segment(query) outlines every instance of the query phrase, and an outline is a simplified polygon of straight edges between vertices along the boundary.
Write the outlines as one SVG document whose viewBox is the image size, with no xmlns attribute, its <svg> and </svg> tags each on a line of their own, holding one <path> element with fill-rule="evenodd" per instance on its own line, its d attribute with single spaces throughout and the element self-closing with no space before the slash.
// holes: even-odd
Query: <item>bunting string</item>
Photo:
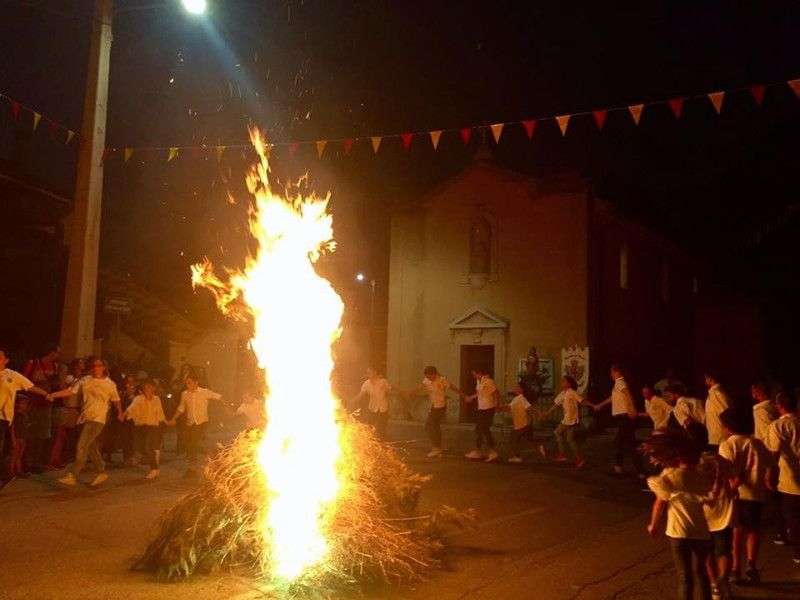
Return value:
<svg viewBox="0 0 800 600">
<path fill-rule="evenodd" d="M 646 109 L 655 106 L 666 106 L 677 121 L 683 118 L 687 101 L 701 100 L 709 103 L 715 114 L 720 115 L 725 109 L 725 99 L 730 93 L 746 92 L 750 94 L 757 108 L 763 106 L 767 90 L 786 85 L 800 100 L 800 78 L 764 84 L 755 84 L 748 86 L 636 103 L 544 116 L 518 121 L 493 122 L 456 128 L 442 128 L 395 133 L 309 140 L 289 140 L 269 143 L 269 148 L 285 148 L 290 156 L 294 156 L 301 147 L 312 146 L 320 160 L 334 147 L 341 149 L 344 155 L 350 155 L 356 143 L 368 142 L 374 154 L 378 154 L 385 140 L 398 140 L 403 150 L 408 151 L 416 138 L 426 139 L 434 151 L 438 150 L 442 136 L 457 133 L 464 145 L 469 145 L 475 131 L 490 132 L 495 144 L 499 144 L 505 131 L 511 126 L 521 126 L 529 140 L 533 138 L 539 124 L 545 121 L 555 121 L 563 138 L 567 135 L 574 117 L 590 116 L 597 130 L 602 133 L 609 113 L 627 112 L 634 126 L 639 126 Z M 183 156 L 196 157 L 215 155 L 219 162 L 228 150 L 250 149 L 250 143 L 243 143 L 163 146 L 110 146 L 105 149 L 103 160 L 117 156 L 126 164 L 135 156 L 141 158 L 157 156 L 165 162 L 172 162 Z M 0 98 L 7 102 L 14 122 L 21 123 L 24 115 L 28 113 L 32 132 L 36 131 L 43 119 L 50 137 L 68 146 L 76 138 L 81 139 L 80 134 L 45 115 L 0 92 Z"/>
</svg>

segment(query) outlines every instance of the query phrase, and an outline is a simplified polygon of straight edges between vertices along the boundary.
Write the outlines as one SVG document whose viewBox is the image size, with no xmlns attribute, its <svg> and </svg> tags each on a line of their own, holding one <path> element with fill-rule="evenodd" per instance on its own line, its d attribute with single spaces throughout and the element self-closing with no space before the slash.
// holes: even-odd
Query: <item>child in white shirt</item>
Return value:
<svg viewBox="0 0 800 600">
<path fill-rule="evenodd" d="M 510 439 L 511 455 L 507 462 L 517 464 L 522 463 L 521 452 L 521 443 L 523 439 L 532 437 L 532 421 L 531 416 L 532 406 L 523 394 L 522 387 L 518 384 L 513 389 L 515 396 L 509 404 L 498 407 L 498 411 L 510 411 L 512 418 L 513 428 Z"/>
<path fill-rule="evenodd" d="M 566 447 L 568 444 L 575 460 L 575 465 L 578 470 L 585 465 L 585 460 L 582 455 L 576 437 L 580 431 L 580 409 L 583 399 L 577 392 L 577 381 L 572 377 L 568 375 L 562 377 L 561 392 L 555 397 L 553 407 L 544 414 L 546 415 L 559 407 L 563 410 L 562 420 L 554 431 L 554 435 L 558 448 L 558 453 L 555 459 L 556 462 L 568 462 Z"/>
<path fill-rule="evenodd" d="M 166 422 L 165 416 L 160 398 L 155 395 L 156 383 L 149 379 L 142 382 L 142 394 L 135 396 L 131 403 L 123 414 L 123 418 L 133 421 L 135 429 L 134 438 L 139 451 L 144 454 L 150 466 L 150 470 L 146 476 L 147 479 L 153 479 L 159 476 L 159 463 L 162 440 L 161 424 Z"/>
</svg>

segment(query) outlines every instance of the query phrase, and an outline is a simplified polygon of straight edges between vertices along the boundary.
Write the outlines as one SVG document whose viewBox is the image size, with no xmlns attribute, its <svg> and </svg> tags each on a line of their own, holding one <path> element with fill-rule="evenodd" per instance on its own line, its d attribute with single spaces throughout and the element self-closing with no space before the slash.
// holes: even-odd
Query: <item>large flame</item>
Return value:
<svg viewBox="0 0 800 600">
<path fill-rule="evenodd" d="M 265 399 L 268 420 L 258 456 L 268 495 L 263 518 L 264 542 L 269 545 L 269 572 L 279 580 L 291 581 L 324 559 L 327 553 L 326 528 L 340 486 L 336 468 L 341 454 L 340 433 L 335 417 L 338 403 L 331 390 L 332 357 L 331 346 L 339 335 L 343 303 L 328 281 L 317 275 L 313 266 L 322 251 L 333 249 L 332 217 L 327 212 L 328 198 L 304 197 L 297 187 L 288 189 L 283 198 L 270 190 L 267 146 L 258 131 L 252 128 L 249 135 L 260 159 L 247 177 L 248 188 L 256 200 L 250 216 L 250 230 L 259 247 L 242 272 L 231 273 L 227 283 L 216 277 L 209 261 L 192 267 L 192 283 L 210 288 L 224 313 L 250 313 L 255 327 L 251 346 L 264 373 L 268 392 Z"/>
</svg>

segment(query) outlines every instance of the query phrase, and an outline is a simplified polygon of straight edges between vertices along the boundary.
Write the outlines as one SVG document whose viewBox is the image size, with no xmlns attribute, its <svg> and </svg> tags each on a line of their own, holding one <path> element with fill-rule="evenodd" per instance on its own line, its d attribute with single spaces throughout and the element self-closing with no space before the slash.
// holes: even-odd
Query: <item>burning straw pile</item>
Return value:
<svg viewBox="0 0 800 600">
<path fill-rule="evenodd" d="M 392 448 L 379 442 L 368 427 L 349 418 L 342 424 L 344 488 L 331 512 L 327 528 L 329 554 L 322 563 L 306 571 L 289 586 L 289 592 L 305 597 L 312 591 L 321 592 L 403 583 L 420 579 L 439 564 L 437 557 L 443 548 L 443 536 L 448 530 L 468 524 L 473 518 L 472 511 L 460 512 L 445 506 L 431 514 L 419 515 L 417 509 L 421 487 L 430 478 L 411 472 Z M 163 515 L 156 535 L 134 567 L 157 573 L 162 579 L 173 580 L 185 578 L 195 573 L 209 573 L 220 569 L 246 573 L 259 579 L 270 580 L 268 548 L 262 536 L 263 513 L 268 507 L 256 452 L 263 432 L 250 431 L 242 434 L 208 463 L 201 486 Z"/>
</svg>

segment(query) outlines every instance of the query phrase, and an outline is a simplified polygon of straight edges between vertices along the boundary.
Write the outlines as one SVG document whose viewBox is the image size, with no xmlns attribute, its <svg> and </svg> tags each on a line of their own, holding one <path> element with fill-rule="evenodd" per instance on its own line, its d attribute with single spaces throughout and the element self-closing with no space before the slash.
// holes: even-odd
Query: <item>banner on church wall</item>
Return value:
<svg viewBox="0 0 800 600">
<path fill-rule="evenodd" d="M 589 347 L 574 346 L 562 349 L 561 354 L 561 370 L 562 376 L 568 375 L 574 378 L 578 385 L 577 392 L 583 396 L 587 390 L 589 379 Z"/>
</svg>

